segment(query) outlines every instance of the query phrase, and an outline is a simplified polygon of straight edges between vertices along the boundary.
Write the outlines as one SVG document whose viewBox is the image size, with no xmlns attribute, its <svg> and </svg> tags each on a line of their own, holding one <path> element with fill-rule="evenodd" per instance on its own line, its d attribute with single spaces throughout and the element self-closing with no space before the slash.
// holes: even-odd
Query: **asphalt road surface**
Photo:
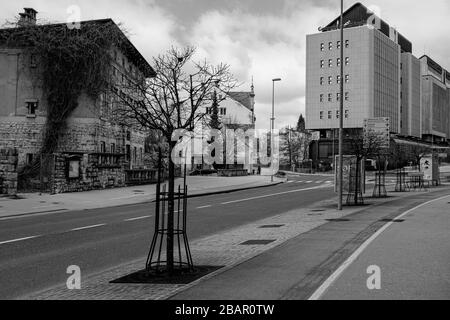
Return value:
<svg viewBox="0 0 450 320">
<path fill-rule="evenodd" d="M 66 270 L 69 265 L 79 265 L 85 277 L 121 264 L 146 256 L 154 228 L 154 203 L 139 204 L 91 210 L 42 214 L 0 219 L 0 299 L 12 299 L 44 289 L 65 282 L 67 278 Z M 195 239 L 285 212 L 297 208 L 307 207 L 313 203 L 333 196 L 332 177 L 322 176 L 292 176 L 287 183 L 276 186 L 210 196 L 188 199 L 188 235 L 190 239 Z M 317 188 L 327 186 L 318 193 Z"/>
</svg>

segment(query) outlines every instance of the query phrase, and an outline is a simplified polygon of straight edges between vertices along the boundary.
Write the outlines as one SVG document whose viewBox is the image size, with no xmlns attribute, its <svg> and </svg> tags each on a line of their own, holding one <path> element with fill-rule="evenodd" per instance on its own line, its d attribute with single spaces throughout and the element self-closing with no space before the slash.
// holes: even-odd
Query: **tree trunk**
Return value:
<svg viewBox="0 0 450 320">
<path fill-rule="evenodd" d="M 172 152 L 177 142 L 169 142 L 169 174 L 168 203 L 168 208 L 167 231 L 167 248 L 166 246 L 167 272 L 170 274 L 172 274 L 174 270 L 174 209 L 175 201 L 174 203 L 175 180 L 175 165 L 172 159 Z"/>
</svg>

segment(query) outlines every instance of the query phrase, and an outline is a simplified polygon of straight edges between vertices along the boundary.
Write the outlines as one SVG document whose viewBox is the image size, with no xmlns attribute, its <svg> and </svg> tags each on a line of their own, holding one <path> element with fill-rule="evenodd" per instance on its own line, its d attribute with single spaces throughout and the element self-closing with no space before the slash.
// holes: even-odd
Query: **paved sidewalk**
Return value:
<svg viewBox="0 0 450 320">
<path fill-rule="evenodd" d="M 52 195 L 48 194 L 39 195 L 39 193 L 22 194 L 18 195 L 23 199 L 14 200 L 6 198 L 0 198 L 0 217 L 28 214 L 36 214 L 50 212 L 68 211 L 92 209 L 134 204 L 151 201 L 155 200 L 156 188 L 156 184 L 151 185 L 133 186 L 129 187 L 91 191 L 75 193 L 68 193 Z M 200 176 L 187 177 L 188 192 L 190 196 L 195 196 L 233 191 L 268 186 L 278 184 L 285 181 L 285 179 L 275 178 L 272 184 L 269 177 L 262 176 L 228 177 Z M 183 179 L 176 179 L 176 188 L 183 183 Z"/>
<path fill-rule="evenodd" d="M 394 218 L 403 212 L 421 203 L 450 193 L 449 188 L 438 188 L 432 192 L 408 193 L 397 194 L 394 198 L 371 200 L 375 205 L 357 209 L 346 208 L 341 217 L 345 217 L 344 221 L 333 221 L 328 223 L 319 220 L 339 217 L 339 212 L 327 209 L 320 219 L 308 222 L 317 225 L 314 229 L 304 228 L 299 235 L 274 248 L 266 251 L 215 276 L 186 289 L 171 298 L 178 300 L 248 300 L 297 300 L 308 299 L 321 284 L 367 239 L 387 222 L 382 220 Z M 336 297 L 341 294 L 337 290 Z"/>
<path fill-rule="evenodd" d="M 198 265 L 216 265 L 225 267 L 188 285 L 141 285 L 111 284 L 110 281 L 143 268 L 145 264 L 144 258 L 131 262 L 83 279 L 82 289 L 69 291 L 64 284 L 21 298 L 26 299 L 166 299 L 172 297 L 183 299 L 278 299 L 283 297 L 288 289 L 296 284 L 296 276 L 311 275 L 314 266 L 321 259 L 325 259 L 342 243 L 337 241 L 319 247 L 309 244 L 305 247 L 301 239 L 308 238 L 316 230 L 325 229 L 324 240 L 337 232 L 343 237 L 355 237 L 355 231 L 345 232 L 348 225 L 340 223 L 343 230 L 334 229 L 339 222 L 329 223 L 328 219 L 333 219 L 359 215 L 363 217 L 361 224 L 368 224 L 404 208 L 406 202 L 414 203 L 443 192 L 448 193 L 448 188 L 438 188 L 431 192 L 399 193 L 386 199 L 368 199 L 372 206 L 365 207 L 346 207 L 342 213 L 336 210 L 335 199 L 325 200 L 305 208 L 293 210 L 276 216 L 254 222 L 193 241 L 191 247 L 194 262 Z M 275 240 L 267 245 L 242 245 L 246 240 Z M 325 276 L 333 270 L 328 264 L 319 275 Z M 347 249 L 341 256 L 343 260 L 351 250 Z M 277 228 L 268 228 L 269 225 L 281 225 Z M 323 240 L 315 238 L 316 243 Z M 322 279 L 318 277 L 313 284 Z M 378 223 L 371 227 L 379 227 Z"/>
</svg>

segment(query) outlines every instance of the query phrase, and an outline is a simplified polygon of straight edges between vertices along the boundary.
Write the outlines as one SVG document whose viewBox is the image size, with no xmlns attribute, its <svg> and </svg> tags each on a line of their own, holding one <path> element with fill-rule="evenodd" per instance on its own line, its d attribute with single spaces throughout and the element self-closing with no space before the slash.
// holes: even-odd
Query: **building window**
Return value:
<svg viewBox="0 0 450 320">
<path fill-rule="evenodd" d="M 345 100 L 348 101 L 349 99 L 349 92 L 345 92 Z"/>
<path fill-rule="evenodd" d="M 341 41 L 337 41 L 337 49 L 340 49 L 341 45 Z"/>
<path fill-rule="evenodd" d="M 345 48 L 348 48 L 349 46 L 349 40 L 345 40 Z"/>
<path fill-rule="evenodd" d="M 337 66 L 339 67 L 341 64 L 341 59 L 339 58 L 337 58 Z"/>
<path fill-rule="evenodd" d="M 332 76 L 329 76 L 328 79 L 328 84 L 331 85 L 333 81 L 333 80 Z"/>
<path fill-rule="evenodd" d="M 336 96 L 338 103 L 340 100 L 340 93 L 337 93 Z"/>
<path fill-rule="evenodd" d="M 220 115 L 226 115 L 226 108 L 220 108 Z"/>
<path fill-rule="evenodd" d="M 328 111 L 328 119 L 332 119 L 332 111 Z"/>
<path fill-rule="evenodd" d="M 332 102 L 332 95 L 330 92 L 328 95 L 328 101 L 331 102 Z"/>
<path fill-rule="evenodd" d="M 345 110 L 345 118 L 348 119 L 349 117 L 349 110 Z"/>
<path fill-rule="evenodd" d="M 338 109 L 336 112 L 336 119 L 339 119 L 340 113 Z"/>
<path fill-rule="evenodd" d="M 324 94 L 320 94 L 320 102 L 323 102 L 324 100 Z"/>
<path fill-rule="evenodd" d="M 103 140 L 100 144 L 100 151 L 101 153 L 105 153 L 106 151 L 106 144 Z"/>
<path fill-rule="evenodd" d="M 349 63 L 349 57 L 346 57 L 345 60 L 345 65 L 347 65 L 348 67 Z"/>
<path fill-rule="evenodd" d="M 115 153 L 116 152 L 116 148 L 115 143 L 111 143 L 110 147 L 110 151 L 111 153 Z"/>
<path fill-rule="evenodd" d="M 324 60 L 321 60 L 320 63 L 320 67 L 323 68 L 324 68 Z"/>
<path fill-rule="evenodd" d="M 320 85 L 323 85 L 324 83 L 324 77 L 320 77 Z"/>
<path fill-rule="evenodd" d="M 322 121 L 324 114 L 324 112 L 322 111 L 320 111 L 320 118 Z"/>
<path fill-rule="evenodd" d="M 333 43 L 331 42 L 329 42 L 329 50 L 332 50 L 333 48 Z"/>
<path fill-rule="evenodd" d="M 339 74 L 337 77 L 337 84 L 340 84 L 341 80 L 341 78 Z"/>
<path fill-rule="evenodd" d="M 349 75 L 347 75 L 349 74 L 345 75 L 345 83 L 349 83 Z"/>
<path fill-rule="evenodd" d="M 333 61 L 334 60 L 330 59 L 329 58 L 328 65 L 330 68 L 333 67 Z"/>
<path fill-rule="evenodd" d="M 126 133 L 126 140 L 129 141 L 131 140 L 131 133 L 132 132 L 128 131 Z"/>
<path fill-rule="evenodd" d="M 38 108 L 38 102 L 36 101 L 28 101 L 26 102 L 27 108 L 27 114 L 30 115 L 36 115 L 36 111 Z"/>
<path fill-rule="evenodd" d="M 134 147 L 133 152 L 133 159 L 136 164 L 137 161 L 137 147 Z"/>
<path fill-rule="evenodd" d="M 324 43 L 321 43 L 320 47 L 320 51 L 324 51 Z"/>
</svg>

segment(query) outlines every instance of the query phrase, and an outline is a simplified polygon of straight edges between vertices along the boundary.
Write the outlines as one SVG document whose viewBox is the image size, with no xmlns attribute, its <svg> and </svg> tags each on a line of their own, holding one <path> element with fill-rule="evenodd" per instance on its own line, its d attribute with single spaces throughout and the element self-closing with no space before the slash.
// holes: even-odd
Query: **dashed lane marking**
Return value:
<svg viewBox="0 0 450 320">
<path fill-rule="evenodd" d="M 204 205 L 206 206 L 202 206 L 195 208 L 197 209 L 201 209 L 208 208 L 212 207 L 212 205 Z"/>
<path fill-rule="evenodd" d="M 139 220 L 141 220 L 152 217 L 151 215 L 148 215 L 144 216 L 138 217 L 127 219 L 126 219 L 123 221 L 129 222 Z"/>
<path fill-rule="evenodd" d="M 32 239 L 39 237 L 41 236 L 39 235 L 35 235 L 37 236 L 33 236 L 21 238 L 17 239 L 9 240 L 1 242 L 0 241 L 0 245 L 11 243 L 27 240 Z"/>
<path fill-rule="evenodd" d="M 260 196 L 243 199 L 226 202 L 220 203 L 223 205 L 242 202 L 247 201 L 264 198 L 271 197 L 279 195 L 287 194 L 304 191 L 313 190 L 323 188 L 323 186 L 319 186 L 317 187 L 313 187 L 309 188 L 299 189 L 283 192 L 282 192 L 271 194 Z"/>
<path fill-rule="evenodd" d="M 89 229 L 95 228 L 107 225 L 105 224 L 96 224 L 98 225 L 94 225 L 82 227 L 72 229 L 69 231 L 77 231 Z"/>
</svg>

